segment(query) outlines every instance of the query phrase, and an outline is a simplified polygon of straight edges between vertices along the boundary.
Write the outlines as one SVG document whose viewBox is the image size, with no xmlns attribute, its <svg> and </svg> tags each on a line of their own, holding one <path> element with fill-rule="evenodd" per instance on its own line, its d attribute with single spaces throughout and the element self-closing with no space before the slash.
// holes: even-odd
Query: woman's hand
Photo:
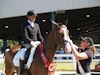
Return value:
<svg viewBox="0 0 100 75">
<path fill-rule="evenodd" d="M 76 58 L 76 59 L 80 60 L 84 60 L 89 58 L 88 57 L 86 53 L 85 52 L 79 53 L 78 50 L 78 46 L 74 44 L 71 42 L 70 41 L 71 48 L 72 46 L 72 51 Z"/>
</svg>

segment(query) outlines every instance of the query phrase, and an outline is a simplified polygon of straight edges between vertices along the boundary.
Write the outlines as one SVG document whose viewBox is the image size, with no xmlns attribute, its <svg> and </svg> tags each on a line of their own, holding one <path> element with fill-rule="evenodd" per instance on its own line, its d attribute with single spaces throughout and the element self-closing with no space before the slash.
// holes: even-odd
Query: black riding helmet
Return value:
<svg viewBox="0 0 100 75">
<path fill-rule="evenodd" d="M 37 16 L 36 12 L 33 10 L 29 10 L 27 14 L 27 16 Z"/>
<path fill-rule="evenodd" d="M 92 46 L 94 45 L 93 39 L 89 37 L 82 37 L 80 38 L 82 41 L 86 41 L 91 44 L 89 45 Z"/>
</svg>

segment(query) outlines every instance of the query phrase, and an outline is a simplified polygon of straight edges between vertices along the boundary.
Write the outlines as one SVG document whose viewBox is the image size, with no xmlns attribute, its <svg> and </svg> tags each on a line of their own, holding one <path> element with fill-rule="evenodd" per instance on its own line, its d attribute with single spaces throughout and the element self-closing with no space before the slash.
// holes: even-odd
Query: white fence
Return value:
<svg viewBox="0 0 100 75">
<path fill-rule="evenodd" d="M 54 61 L 57 62 L 70 62 L 75 61 L 75 59 L 74 55 L 70 54 L 56 54 L 54 58 Z"/>
<path fill-rule="evenodd" d="M 74 67 L 74 70 L 76 70 L 76 61 L 74 55 L 70 54 L 56 54 L 54 58 L 54 62 L 58 63 L 56 62 L 60 63 L 58 62 L 68 63 L 72 63 Z"/>
<path fill-rule="evenodd" d="M 72 54 L 56 54 L 54 57 L 54 62 L 71 62 L 76 63 L 75 56 Z M 100 62 L 100 53 L 96 54 L 95 53 L 93 60 L 93 61 L 97 61 Z"/>
</svg>

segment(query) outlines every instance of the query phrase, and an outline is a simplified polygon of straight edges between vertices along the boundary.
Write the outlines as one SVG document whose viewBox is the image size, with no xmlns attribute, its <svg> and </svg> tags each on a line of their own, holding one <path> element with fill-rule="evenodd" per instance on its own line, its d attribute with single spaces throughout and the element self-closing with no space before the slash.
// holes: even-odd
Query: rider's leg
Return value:
<svg viewBox="0 0 100 75">
<path fill-rule="evenodd" d="M 34 47 L 32 47 L 30 53 L 29 58 L 26 64 L 25 63 L 25 68 L 29 69 L 33 60 L 33 57 L 35 53 L 36 47 L 42 42 L 36 41 Z"/>
</svg>

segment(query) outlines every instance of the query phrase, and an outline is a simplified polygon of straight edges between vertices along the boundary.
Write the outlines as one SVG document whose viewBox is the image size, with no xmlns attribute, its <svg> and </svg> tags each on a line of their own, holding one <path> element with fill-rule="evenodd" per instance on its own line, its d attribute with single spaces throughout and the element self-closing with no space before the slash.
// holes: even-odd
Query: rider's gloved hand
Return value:
<svg viewBox="0 0 100 75">
<path fill-rule="evenodd" d="M 35 46 L 35 42 L 33 41 L 30 42 L 30 43 L 33 48 Z"/>
<path fill-rule="evenodd" d="M 40 41 L 34 41 L 36 42 L 32 41 L 30 43 L 32 47 L 35 47 L 41 43 Z"/>
<path fill-rule="evenodd" d="M 35 45 L 39 45 L 41 42 L 40 41 L 36 41 L 35 44 Z"/>
</svg>

